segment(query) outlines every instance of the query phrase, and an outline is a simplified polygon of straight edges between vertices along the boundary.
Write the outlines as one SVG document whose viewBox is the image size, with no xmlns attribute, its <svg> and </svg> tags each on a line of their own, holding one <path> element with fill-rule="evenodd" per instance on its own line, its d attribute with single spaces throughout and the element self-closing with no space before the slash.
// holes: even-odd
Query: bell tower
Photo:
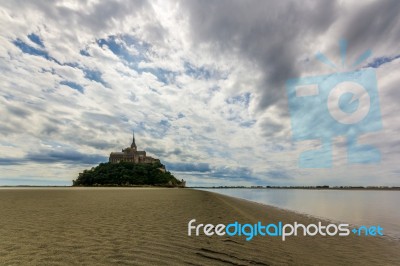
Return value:
<svg viewBox="0 0 400 266">
<path fill-rule="evenodd" d="M 131 148 L 132 149 L 136 151 L 137 149 L 137 145 L 136 147 L 135 141 L 134 130 L 133 133 L 133 137 L 132 141 Z"/>
</svg>

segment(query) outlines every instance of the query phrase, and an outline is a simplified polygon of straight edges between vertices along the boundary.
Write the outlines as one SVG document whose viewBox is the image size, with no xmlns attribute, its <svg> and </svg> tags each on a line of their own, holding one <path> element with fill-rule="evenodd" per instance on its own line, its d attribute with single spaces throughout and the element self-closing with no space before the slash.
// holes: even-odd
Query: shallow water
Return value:
<svg viewBox="0 0 400 266">
<path fill-rule="evenodd" d="M 266 204 L 314 216 L 356 225 L 379 225 L 384 228 L 384 234 L 393 237 L 400 238 L 400 191 L 384 191 L 362 190 L 320 190 L 298 189 L 203 189 L 205 190 Z"/>
</svg>

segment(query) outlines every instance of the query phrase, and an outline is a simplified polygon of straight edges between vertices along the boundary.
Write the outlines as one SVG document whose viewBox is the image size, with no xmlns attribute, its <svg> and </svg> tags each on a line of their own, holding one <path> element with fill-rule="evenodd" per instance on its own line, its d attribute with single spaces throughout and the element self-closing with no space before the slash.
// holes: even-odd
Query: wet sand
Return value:
<svg viewBox="0 0 400 266">
<path fill-rule="evenodd" d="M 207 192 L 188 189 L 134 188 L 9 188 L 0 190 L 0 265 L 192 265 L 357 265 L 400 265 L 400 242 L 383 237 L 356 237 L 352 235 L 348 237 L 290 237 L 284 242 L 278 237 L 256 237 L 248 242 L 244 237 L 210 236 L 202 235 L 198 237 L 187 235 L 187 226 L 189 221 L 194 218 L 200 223 L 226 224 L 236 221 L 243 223 L 262 221 L 268 223 L 281 221 L 285 223 L 301 222 L 305 224 L 318 223 L 317 219 L 268 206 Z"/>
</svg>

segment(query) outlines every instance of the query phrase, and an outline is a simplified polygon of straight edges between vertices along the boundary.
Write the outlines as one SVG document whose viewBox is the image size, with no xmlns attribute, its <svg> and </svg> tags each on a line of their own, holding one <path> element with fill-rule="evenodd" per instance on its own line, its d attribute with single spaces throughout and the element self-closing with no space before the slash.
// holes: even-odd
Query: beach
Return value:
<svg viewBox="0 0 400 266">
<path fill-rule="evenodd" d="M 196 218 L 196 223 L 227 224 L 237 221 L 241 223 L 256 223 L 261 220 L 270 223 L 284 222 L 289 223 L 297 222 L 305 224 L 318 223 L 319 219 L 265 205 L 204 191 L 190 189 L 156 188 L 67 188 L 0 188 L 0 265 L 108 265 L 112 264 L 125 265 L 350 265 L 400 265 L 400 241 L 384 237 L 359 237 L 351 235 L 347 237 L 331 236 L 304 236 L 290 237 L 283 241 L 280 237 L 258 236 L 247 242 L 244 236 L 231 237 L 214 235 L 210 237 L 203 234 L 188 236 L 188 222 Z"/>
</svg>

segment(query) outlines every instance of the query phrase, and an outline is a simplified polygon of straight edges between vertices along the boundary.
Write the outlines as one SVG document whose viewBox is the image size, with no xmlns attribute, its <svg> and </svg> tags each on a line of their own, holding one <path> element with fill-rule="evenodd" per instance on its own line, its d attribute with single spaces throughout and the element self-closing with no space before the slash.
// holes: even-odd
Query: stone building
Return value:
<svg viewBox="0 0 400 266">
<path fill-rule="evenodd" d="M 133 132 L 133 138 L 131 146 L 124 149 L 123 148 L 121 152 L 111 152 L 109 159 L 110 164 L 111 163 L 118 163 L 122 161 L 125 162 L 130 162 L 138 164 L 147 163 L 158 163 L 161 161 L 158 159 L 156 159 L 146 155 L 146 151 L 138 151 L 135 142 L 135 137 Z"/>
</svg>

